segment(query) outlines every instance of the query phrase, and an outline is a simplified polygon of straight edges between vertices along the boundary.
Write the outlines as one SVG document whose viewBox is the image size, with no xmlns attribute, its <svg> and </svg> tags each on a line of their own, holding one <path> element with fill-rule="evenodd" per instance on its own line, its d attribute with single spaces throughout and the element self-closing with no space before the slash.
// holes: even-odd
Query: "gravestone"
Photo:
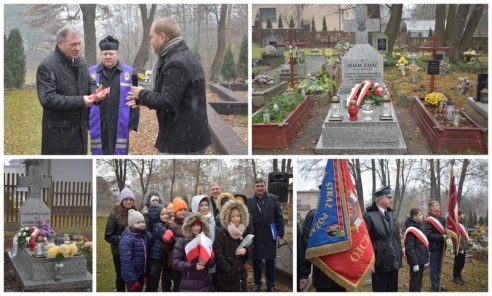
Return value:
<svg viewBox="0 0 492 296">
<path fill-rule="evenodd" d="M 41 176 L 40 167 L 38 166 L 31 166 L 29 169 L 29 174 L 24 177 L 19 177 L 18 186 L 29 187 L 29 196 L 23 203 L 19 210 L 19 218 L 20 228 L 28 226 L 35 226 L 39 225 L 40 220 L 43 220 L 50 224 L 51 213 L 46 204 L 42 200 L 42 192 L 43 188 L 49 188 L 51 184 L 50 178 L 45 178 Z"/>
<path fill-rule="evenodd" d="M 12 257 L 12 250 L 7 251 L 14 267 L 22 282 L 24 291 L 69 291 L 88 288 L 92 286 L 92 274 L 87 271 L 87 261 L 83 255 L 77 254 L 72 257 L 65 257 L 63 261 L 64 266 L 63 271 L 62 280 L 58 282 L 54 281 L 55 275 L 55 258 L 35 257 L 28 249 L 18 245 L 16 255 Z M 30 166 L 28 176 L 19 178 L 18 185 L 29 188 L 29 195 L 19 210 L 19 219 L 20 223 L 19 227 L 32 226 L 39 227 L 39 220 L 42 219 L 50 223 L 51 214 L 48 207 L 44 203 L 41 198 L 42 188 L 50 188 L 50 178 L 43 178 L 39 166 Z"/>
<path fill-rule="evenodd" d="M 374 49 L 381 53 L 388 53 L 388 37 L 383 33 L 373 33 L 372 38 L 372 45 Z"/>
<path fill-rule="evenodd" d="M 367 79 L 373 82 L 377 82 L 381 85 L 384 85 L 383 80 L 383 71 L 384 69 L 383 58 L 378 51 L 368 44 L 368 32 L 380 31 L 379 20 L 375 19 L 367 19 L 367 7 L 364 5 L 357 5 L 355 9 L 355 19 L 344 21 L 344 32 L 356 32 L 356 44 L 342 57 L 342 83 L 337 93 L 341 100 L 345 100 L 350 93 L 352 88 L 357 84 Z"/>
<path fill-rule="evenodd" d="M 379 22 L 375 20 L 367 20 L 367 5 L 357 5 L 355 9 L 356 19 L 344 22 L 344 28 L 349 31 L 356 31 L 356 43 L 342 59 L 342 83 L 337 93 L 342 103 L 341 113 L 342 121 L 330 121 L 331 114 L 330 110 L 322 125 L 322 132 L 315 149 L 315 153 L 322 154 L 406 154 L 407 150 L 394 108 L 390 108 L 392 120 L 382 121 L 378 118 L 383 114 L 382 106 L 375 106 L 371 121 L 363 121 L 362 109 L 358 111 L 357 121 L 350 121 L 345 104 L 353 87 L 365 80 L 377 82 L 388 92 L 383 82 L 383 59 L 380 53 L 369 44 L 367 35 L 369 31 L 379 30 Z"/>
<path fill-rule="evenodd" d="M 315 55 L 307 54 L 305 57 L 305 69 L 306 73 L 319 72 L 321 72 L 323 64 L 324 65 L 325 65 L 326 59 L 324 55 Z"/>
</svg>

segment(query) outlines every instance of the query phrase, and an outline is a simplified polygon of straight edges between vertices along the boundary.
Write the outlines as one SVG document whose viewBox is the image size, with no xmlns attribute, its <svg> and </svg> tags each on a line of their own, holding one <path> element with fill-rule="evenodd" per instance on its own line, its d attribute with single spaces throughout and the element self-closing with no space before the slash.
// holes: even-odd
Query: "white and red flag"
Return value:
<svg viewBox="0 0 492 296">
<path fill-rule="evenodd" d="M 185 246 L 185 251 L 188 263 L 198 257 L 200 257 L 206 263 L 210 258 L 214 257 L 213 247 L 213 241 L 202 233 L 198 235 Z"/>
</svg>

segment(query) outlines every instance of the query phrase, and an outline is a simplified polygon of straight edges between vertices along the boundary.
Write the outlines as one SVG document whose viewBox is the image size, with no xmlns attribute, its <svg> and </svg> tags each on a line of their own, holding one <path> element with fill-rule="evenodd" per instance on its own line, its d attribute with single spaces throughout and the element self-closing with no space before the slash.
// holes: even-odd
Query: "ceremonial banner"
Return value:
<svg viewBox="0 0 492 296">
<path fill-rule="evenodd" d="M 350 291 L 357 291 L 363 279 L 370 274 L 374 264 L 374 253 L 358 201 L 346 160 L 328 160 L 318 202 L 318 206 L 314 217 L 306 252 L 306 259 L 308 259 L 325 273 L 333 280 L 343 287 Z"/>
<path fill-rule="evenodd" d="M 446 217 L 446 234 L 455 240 L 456 244 L 454 245 L 455 253 L 456 255 L 459 249 L 460 239 L 460 232 L 458 210 L 457 193 L 454 175 L 453 166 L 451 166 L 450 179 L 449 191 L 448 200 L 448 209 Z"/>
</svg>

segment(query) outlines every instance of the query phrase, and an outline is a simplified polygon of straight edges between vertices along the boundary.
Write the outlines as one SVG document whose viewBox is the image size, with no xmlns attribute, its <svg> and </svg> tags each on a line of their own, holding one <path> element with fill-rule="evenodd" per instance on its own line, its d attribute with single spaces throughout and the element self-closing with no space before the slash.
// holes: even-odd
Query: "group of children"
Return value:
<svg viewBox="0 0 492 296">
<path fill-rule="evenodd" d="M 109 216 L 104 237 L 111 244 L 116 273 L 116 290 L 137 292 L 142 291 L 157 291 L 161 281 L 161 291 L 207 292 L 214 291 L 246 291 L 247 275 L 245 264 L 252 250 L 250 245 L 237 250 L 239 245 L 248 232 L 249 214 L 243 199 L 236 200 L 231 194 L 221 194 L 223 202 L 218 204 L 222 207 L 218 218 L 214 217 L 210 198 L 204 195 L 194 196 L 191 202 L 191 212 L 189 212 L 187 203 L 179 197 L 175 198 L 171 204 L 166 205 L 160 193 L 154 191 L 147 194 L 144 198 L 145 205 L 144 214 L 137 211 L 134 205 L 134 196 L 130 189 L 124 188 L 120 194 L 120 202 Z M 202 234 L 213 242 L 213 252 L 206 259 L 199 256 L 191 256 L 194 246 L 193 239 Z M 211 274 L 216 272 L 217 283 L 212 287 Z"/>
</svg>

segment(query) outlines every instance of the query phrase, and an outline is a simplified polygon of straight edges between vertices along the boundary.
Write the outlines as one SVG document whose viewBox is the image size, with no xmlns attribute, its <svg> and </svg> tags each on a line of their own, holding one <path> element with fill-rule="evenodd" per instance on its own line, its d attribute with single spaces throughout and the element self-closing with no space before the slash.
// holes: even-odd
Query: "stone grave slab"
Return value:
<svg viewBox="0 0 492 296">
<path fill-rule="evenodd" d="M 376 106 L 372 115 L 372 121 L 364 121 L 362 111 L 358 112 L 358 121 L 351 121 L 345 108 L 342 112 L 342 121 L 329 121 L 331 114 L 330 110 L 322 125 L 322 132 L 315 149 L 315 153 L 320 154 L 379 154 L 383 155 L 388 154 L 406 154 L 407 150 L 395 111 L 392 108 L 392 113 L 393 121 L 380 121 L 379 116 L 382 110 L 382 106 Z"/>
<path fill-rule="evenodd" d="M 19 210 L 19 218 L 20 224 L 19 229 L 28 226 L 34 226 L 39 224 L 40 220 L 44 220 L 48 223 L 50 223 L 51 215 L 50 210 L 41 198 L 42 196 L 42 189 L 50 187 L 51 183 L 50 178 L 42 178 L 39 166 L 31 166 L 29 169 L 29 175 L 19 178 L 18 185 L 24 187 L 29 187 L 29 197 L 23 203 Z"/>
<path fill-rule="evenodd" d="M 484 103 L 479 101 L 477 101 L 472 97 L 468 97 L 467 102 L 466 108 L 466 112 L 470 117 L 476 121 L 481 125 L 484 127 L 488 128 L 488 103 Z"/>
<path fill-rule="evenodd" d="M 321 72 L 322 66 L 325 65 L 326 59 L 324 55 L 313 55 L 307 54 L 305 57 L 305 71 L 308 73 L 317 72 Z"/>
</svg>

